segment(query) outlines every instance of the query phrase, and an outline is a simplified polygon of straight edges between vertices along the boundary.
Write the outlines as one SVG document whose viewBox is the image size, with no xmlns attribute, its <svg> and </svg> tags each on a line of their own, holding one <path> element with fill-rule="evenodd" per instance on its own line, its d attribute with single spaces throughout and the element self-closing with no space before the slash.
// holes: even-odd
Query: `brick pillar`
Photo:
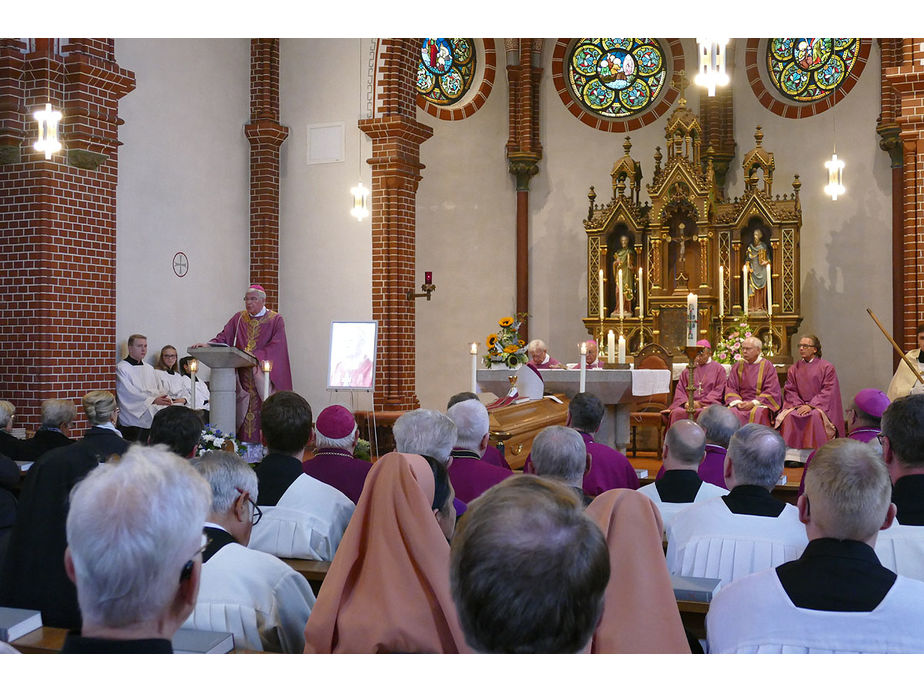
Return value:
<svg viewBox="0 0 924 693">
<path fill-rule="evenodd" d="M 77 402 L 88 390 L 115 388 L 115 325 L 116 197 L 118 136 L 118 100 L 134 88 L 134 74 L 116 65 L 113 39 L 70 39 L 63 47 L 58 39 L 33 39 L 28 44 L 14 39 L 0 40 L 0 238 L 0 271 L 3 277 L 0 304 L 0 390 L 17 408 L 17 423 L 31 429 L 40 423 L 40 402 L 47 398 L 68 398 Z M 64 114 L 58 130 L 64 149 L 49 160 L 31 147 L 38 133 L 32 113 L 49 101 Z M 78 430 L 86 424 L 81 411 Z"/>
<path fill-rule="evenodd" d="M 278 309 L 279 223 L 279 200 L 280 148 L 289 130 L 279 122 L 279 39 L 251 39 L 251 107 L 250 122 L 245 127 L 245 134 L 251 146 L 250 159 L 250 282 L 261 284 L 267 292 L 266 305 L 273 309 Z"/>
<path fill-rule="evenodd" d="M 893 305 L 893 311 L 902 313 L 901 334 L 894 334 L 895 341 L 906 350 L 916 345 L 916 325 L 924 319 L 924 196 L 924 70 L 919 61 L 921 53 L 917 48 L 924 39 L 918 38 L 901 39 L 901 53 L 896 49 L 887 56 L 893 65 L 885 69 L 884 83 L 890 84 L 898 99 L 894 102 L 888 90 L 884 94 L 884 104 L 894 103 L 895 124 L 901 129 L 899 135 L 902 145 L 902 227 L 900 243 L 901 264 L 893 268 L 893 274 L 901 274 L 900 303 Z M 898 260 L 899 253 L 895 251 L 894 256 Z"/>
<path fill-rule="evenodd" d="M 509 171 L 515 176 L 517 209 L 515 221 L 516 245 L 516 313 L 529 315 L 529 180 L 539 172 L 538 162 L 543 154 L 539 134 L 539 86 L 542 74 L 541 63 L 542 39 L 505 39 L 505 45 L 507 58 L 508 95 L 508 138 L 506 149 Z M 528 317 L 521 322 L 520 334 L 522 339 L 529 341 L 529 325 Z"/>
<path fill-rule="evenodd" d="M 715 96 L 709 97 L 707 91 L 701 87 L 694 87 L 700 92 L 700 120 L 703 130 L 701 154 L 704 161 L 711 156 L 717 184 L 720 195 L 725 199 L 726 178 L 730 164 L 735 155 L 733 91 L 731 87 L 735 80 L 733 72 L 734 59 L 733 48 L 730 43 L 726 69 L 730 77 L 730 85 L 717 87 Z"/>
</svg>

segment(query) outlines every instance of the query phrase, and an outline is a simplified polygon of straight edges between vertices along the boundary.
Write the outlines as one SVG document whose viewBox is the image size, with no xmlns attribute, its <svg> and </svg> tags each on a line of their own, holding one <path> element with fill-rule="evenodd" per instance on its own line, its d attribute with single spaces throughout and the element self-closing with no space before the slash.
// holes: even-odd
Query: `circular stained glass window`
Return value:
<svg viewBox="0 0 924 693">
<path fill-rule="evenodd" d="M 773 38 L 767 42 L 767 69 L 774 87 L 785 97 L 800 102 L 812 102 L 829 96 L 844 80 L 856 63 L 860 40 L 853 38 Z"/>
<path fill-rule="evenodd" d="M 578 101 L 596 115 L 613 119 L 619 119 L 635 115 L 647 108 L 657 99 L 665 82 L 666 74 L 666 63 L 663 50 L 657 40 L 644 38 L 585 38 L 577 40 L 569 55 L 567 72 L 569 84 Z"/>
<path fill-rule="evenodd" d="M 438 106 L 446 106 L 458 102 L 467 92 L 472 84 L 476 69 L 476 55 L 473 39 L 463 38 L 427 38 L 422 41 L 420 62 L 418 66 L 417 91 L 424 99 Z"/>
</svg>

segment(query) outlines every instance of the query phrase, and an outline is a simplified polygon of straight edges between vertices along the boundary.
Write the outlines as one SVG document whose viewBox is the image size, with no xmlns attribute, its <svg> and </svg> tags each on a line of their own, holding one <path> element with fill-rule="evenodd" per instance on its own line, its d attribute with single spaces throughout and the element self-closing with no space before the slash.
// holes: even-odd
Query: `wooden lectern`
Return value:
<svg viewBox="0 0 924 693">
<path fill-rule="evenodd" d="M 209 388 L 210 392 L 210 426 L 230 435 L 236 435 L 236 398 L 237 384 L 236 369 L 257 366 L 257 358 L 235 347 L 225 346 L 209 346 L 188 349 L 190 354 L 210 368 Z"/>
</svg>

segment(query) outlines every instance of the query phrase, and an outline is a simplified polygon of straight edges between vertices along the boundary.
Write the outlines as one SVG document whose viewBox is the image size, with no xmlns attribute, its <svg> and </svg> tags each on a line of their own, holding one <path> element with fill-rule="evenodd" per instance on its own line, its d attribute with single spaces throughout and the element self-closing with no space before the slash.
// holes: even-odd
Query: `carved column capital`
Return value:
<svg viewBox="0 0 924 693">
<path fill-rule="evenodd" d="M 529 152 L 516 152 L 508 155 L 508 169 L 516 178 L 517 191 L 529 191 L 529 180 L 539 172 L 538 162 L 542 156 Z"/>
<path fill-rule="evenodd" d="M 880 138 L 879 145 L 881 149 L 889 154 L 891 162 L 891 168 L 900 168 L 903 164 L 903 149 L 900 135 L 902 130 L 896 123 L 877 126 L 876 131 Z"/>
</svg>

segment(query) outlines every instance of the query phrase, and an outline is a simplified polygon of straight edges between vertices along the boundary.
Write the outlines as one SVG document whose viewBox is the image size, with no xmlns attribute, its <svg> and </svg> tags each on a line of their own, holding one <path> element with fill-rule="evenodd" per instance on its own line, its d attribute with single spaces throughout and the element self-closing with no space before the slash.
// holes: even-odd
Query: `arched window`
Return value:
<svg viewBox="0 0 924 693">
<path fill-rule="evenodd" d="M 784 97 L 800 103 L 814 102 L 826 98 L 842 84 L 856 64 L 860 41 L 855 38 L 773 38 L 767 41 L 766 60 L 767 72 L 773 85 Z"/>
<path fill-rule="evenodd" d="M 475 45 L 473 39 L 465 38 L 427 38 L 422 40 L 421 51 L 421 59 L 418 66 L 417 90 L 423 99 L 437 106 L 445 107 L 454 104 L 464 97 L 472 85 L 477 65 Z"/>
</svg>

